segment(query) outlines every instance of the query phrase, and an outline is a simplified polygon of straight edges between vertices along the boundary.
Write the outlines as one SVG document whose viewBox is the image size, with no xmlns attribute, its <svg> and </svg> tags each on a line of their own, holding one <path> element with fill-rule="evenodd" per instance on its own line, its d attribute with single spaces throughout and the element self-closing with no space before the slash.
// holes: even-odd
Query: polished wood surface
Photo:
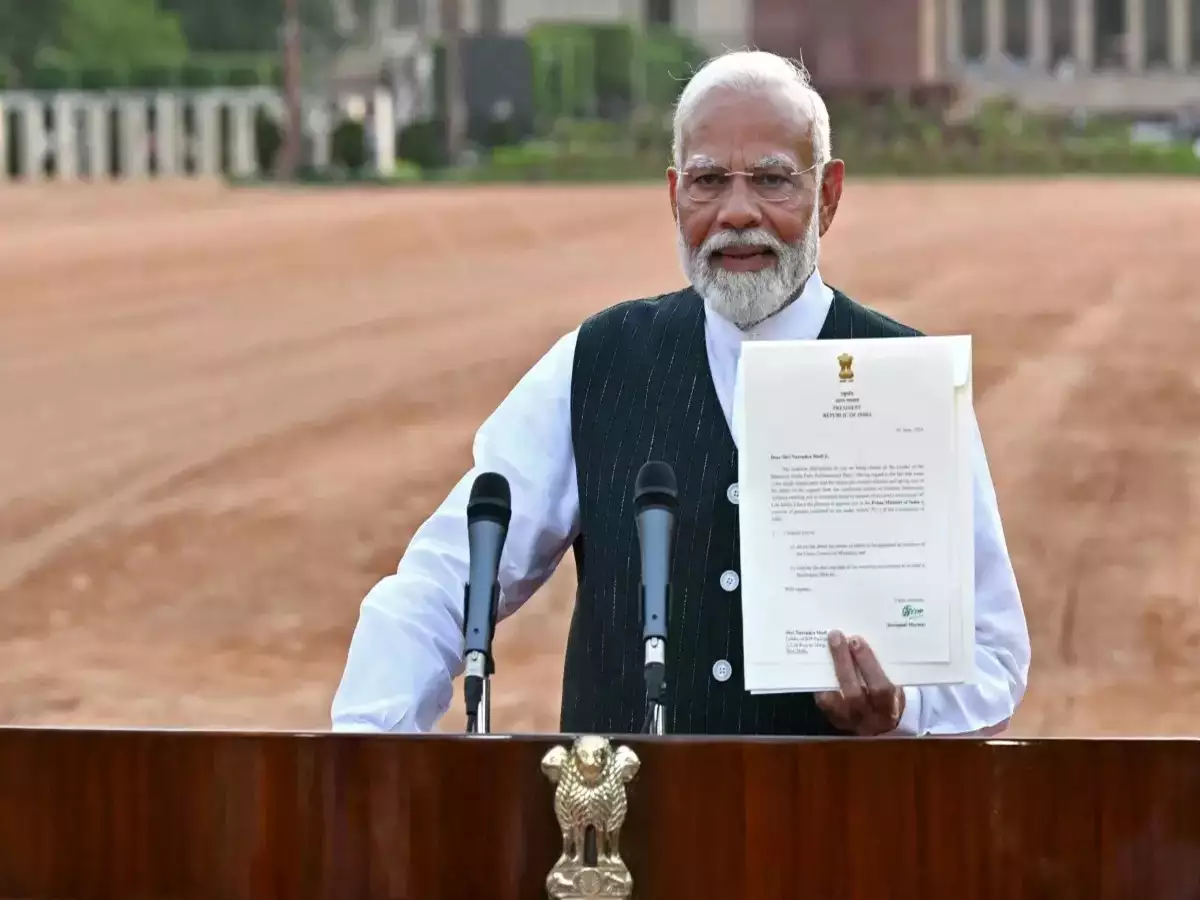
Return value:
<svg viewBox="0 0 1200 900">
<path fill-rule="evenodd" d="M 385 900 L 537 900 L 560 848 L 550 785 L 538 767 L 545 750 L 566 738 L 428 737 L 0 729 L 0 897 L 24 900 Z M 708 740 L 628 740 L 643 762 L 633 785 L 621 849 L 634 874 L 638 900 L 898 898 L 1141 900 L 1200 898 L 1200 741 Z"/>
</svg>

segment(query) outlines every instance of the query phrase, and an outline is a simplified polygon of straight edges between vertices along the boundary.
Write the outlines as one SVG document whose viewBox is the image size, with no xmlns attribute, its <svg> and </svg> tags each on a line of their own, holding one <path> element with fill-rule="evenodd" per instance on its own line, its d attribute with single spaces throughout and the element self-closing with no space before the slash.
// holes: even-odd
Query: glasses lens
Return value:
<svg viewBox="0 0 1200 900">
<path fill-rule="evenodd" d="M 700 202 L 707 202 L 715 200 L 724 194 L 728 187 L 731 179 L 728 173 L 717 171 L 703 171 L 687 175 L 687 193 L 693 199 Z"/>
<path fill-rule="evenodd" d="M 754 170 L 748 173 L 729 172 L 721 170 L 706 170 L 685 175 L 685 189 L 688 196 L 698 202 L 710 202 L 719 199 L 729 191 L 734 178 L 747 176 L 750 188 L 760 199 L 770 202 L 784 202 L 794 197 L 799 189 L 798 177 L 783 169 L 768 168 Z"/>
<path fill-rule="evenodd" d="M 765 200 L 773 202 L 780 202 L 788 199 L 796 193 L 797 185 L 793 176 L 784 171 L 775 169 L 756 170 L 751 176 L 751 180 L 756 193 Z"/>
</svg>

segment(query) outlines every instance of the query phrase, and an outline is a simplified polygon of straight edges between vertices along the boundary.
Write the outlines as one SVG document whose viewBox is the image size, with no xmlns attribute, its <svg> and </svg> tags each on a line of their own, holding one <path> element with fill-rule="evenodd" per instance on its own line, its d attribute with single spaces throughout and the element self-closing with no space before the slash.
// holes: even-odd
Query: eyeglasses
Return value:
<svg viewBox="0 0 1200 900">
<path fill-rule="evenodd" d="M 778 203 L 789 201 L 802 192 L 803 182 L 800 176 L 818 167 L 814 165 L 801 171 L 779 166 L 758 167 L 748 171 L 730 171 L 722 168 L 707 167 L 684 171 L 682 178 L 684 190 L 687 196 L 695 202 L 704 203 L 716 201 L 725 195 L 731 187 L 735 177 L 747 178 L 755 194 L 764 201 Z"/>
</svg>

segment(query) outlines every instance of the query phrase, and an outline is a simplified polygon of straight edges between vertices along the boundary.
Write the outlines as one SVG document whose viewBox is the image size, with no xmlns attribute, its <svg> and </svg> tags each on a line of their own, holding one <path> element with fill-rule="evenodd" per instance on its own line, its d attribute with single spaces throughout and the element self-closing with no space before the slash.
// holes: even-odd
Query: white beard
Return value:
<svg viewBox="0 0 1200 900">
<path fill-rule="evenodd" d="M 819 198 L 818 194 L 808 230 L 795 246 L 789 246 L 764 229 L 728 230 L 713 235 L 695 250 L 689 248 L 678 224 L 676 229 L 677 247 L 684 272 L 697 292 L 710 303 L 715 311 L 742 329 L 747 329 L 765 320 L 778 311 L 799 293 L 815 269 L 819 254 Z M 738 245 L 755 245 L 769 247 L 776 256 L 776 265 L 754 272 L 733 272 L 713 264 L 712 255 L 719 250 Z"/>
</svg>

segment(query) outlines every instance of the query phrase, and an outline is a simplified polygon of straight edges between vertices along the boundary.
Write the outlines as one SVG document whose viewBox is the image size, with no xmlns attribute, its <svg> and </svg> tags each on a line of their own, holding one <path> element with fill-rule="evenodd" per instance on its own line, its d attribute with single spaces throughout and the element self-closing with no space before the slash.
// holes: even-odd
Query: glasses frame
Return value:
<svg viewBox="0 0 1200 900">
<path fill-rule="evenodd" d="M 690 175 L 697 170 L 706 174 L 722 174 L 728 177 L 740 176 L 750 180 L 758 173 L 750 171 L 733 171 L 727 170 L 722 167 L 700 166 L 695 169 L 684 169 L 680 174 L 683 184 L 683 193 L 693 202 L 703 204 L 711 203 L 721 199 L 720 195 L 711 198 L 701 199 L 695 197 L 689 192 L 690 185 L 688 181 Z M 755 190 L 754 195 L 765 202 L 776 203 L 785 203 L 794 199 L 795 195 L 788 196 L 775 199 L 764 197 Z M 818 168 L 819 164 L 815 163 L 803 170 L 790 169 L 783 174 L 792 177 L 805 174 Z"/>
</svg>

